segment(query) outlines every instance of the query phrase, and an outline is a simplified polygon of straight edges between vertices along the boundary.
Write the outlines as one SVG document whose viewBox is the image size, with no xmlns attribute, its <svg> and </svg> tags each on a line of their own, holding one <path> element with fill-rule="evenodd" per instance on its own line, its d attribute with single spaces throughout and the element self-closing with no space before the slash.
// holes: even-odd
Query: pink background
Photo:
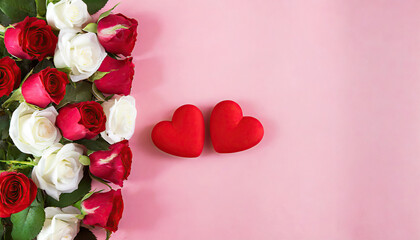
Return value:
<svg viewBox="0 0 420 240">
<path fill-rule="evenodd" d="M 353 1 L 337 0 L 123 0 L 116 11 L 139 20 L 140 38 L 133 54 L 137 66 L 133 91 L 138 107 L 137 129 L 131 141 L 134 157 L 132 173 L 123 190 L 126 208 L 118 231 L 111 239 L 173 240 L 420 240 L 420 2 L 415 0 L 357 0 Z M 195 104 L 202 110 L 207 122 L 213 106 L 224 99 L 236 100 L 242 107 L 245 114 L 259 118 L 267 131 L 264 139 L 255 148 L 235 154 L 216 154 L 208 138 L 201 158 L 193 159 L 172 157 L 155 148 L 149 136 L 153 125 L 162 120 L 169 120 L 177 107 L 187 103 Z M 108 8 L 119 1 L 111 0 Z"/>
</svg>

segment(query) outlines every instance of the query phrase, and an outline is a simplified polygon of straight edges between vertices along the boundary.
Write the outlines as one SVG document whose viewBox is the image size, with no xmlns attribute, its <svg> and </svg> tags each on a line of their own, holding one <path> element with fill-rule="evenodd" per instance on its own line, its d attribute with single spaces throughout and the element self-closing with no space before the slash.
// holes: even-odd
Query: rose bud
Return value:
<svg viewBox="0 0 420 240">
<path fill-rule="evenodd" d="M 32 74 L 22 85 L 22 94 L 26 102 L 44 108 L 50 103 L 53 102 L 58 105 L 64 97 L 66 90 L 66 86 L 69 82 L 68 78 L 66 73 L 59 71 L 54 68 L 47 67 L 41 71 L 35 74 Z"/>
<path fill-rule="evenodd" d="M 63 137 L 72 140 L 77 140 L 85 138 L 87 139 L 91 139 L 98 135 L 101 132 L 105 130 L 106 117 L 102 107 L 99 103 L 92 101 L 83 102 L 72 104 L 67 105 L 59 110 L 59 115 L 57 116 L 56 123 L 57 127 L 61 130 Z"/>
<path fill-rule="evenodd" d="M 107 192 L 103 193 L 95 193 L 87 199 L 83 201 L 81 205 L 82 213 L 86 214 L 83 220 L 83 224 L 102 227 L 108 230 L 113 232 L 117 231 L 119 222 L 122 216 L 124 206 L 120 188 L 117 190 L 111 190 Z"/>
<path fill-rule="evenodd" d="M 100 72 L 110 72 L 100 79 L 94 81 L 97 89 L 104 93 L 108 94 L 112 94 L 129 95 L 131 91 L 132 84 L 134 73 L 134 65 L 132 62 L 132 58 L 127 58 L 123 60 L 117 60 L 108 56 L 107 56 L 98 70 Z"/>
<path fill-rule="evenodd" d="M 106 50 L 108 52 L 116 54 L 121 54 L 125 56 L 130 56 L 133 49 L 136 41 L 137 35 L 137 30 L 138 22 L 134 19 L 128 18 L 121 14 L 111 14 L 106 17 L 100 20 L 98 23 L 97 32 L 98 30 L 98 37 L 100 42 Z"/>
<path fill-rule="evenodd" d="M 21 211 L 27 208 L 35 200 L 37 193 L 37 188 L 34 182 L 23 174 L 15 172 L 2 172 L 0 175 L 0 218 L 5 218 L 10 217 L 10 215 Z"/>
<path fill-rule="evenodd" d="M 47 25 L 45 21 L 34 17 L 27 17 L 22 21 L 13 25 L 13 27 L 7 29 L 5 33 L 4 40 L 7 51 L 11 54 L 19 58 L 32 60 L 35 59 L 41 60 L 48 56 L 53 56 L 54 54 L 57 42 L 57 38 L 52 31 L 51 26 Z"/>
<path fill-rule="evenodd" d="M 122 187 L 123 185 L 123 181 L 126 180 L 130 173 L 131 169 L 132 157 L 132 153 L 127 140 L 122 141 L 114 144 L 109 147 L 109 150 L 103 151 L 98 151 L 93 153 L 89 155 L 90 161 L 90 172 L 97 177 L 101 178 L 105 180 L 109 181 Z"/>
<path fill-rule="evenodd" d="M 4 57 L 0 59 L 0 97 L 7 95 L 8 95 L 16 88 L 18 88 L 21 80 L 21 72 L 20 68 L 16 65 L 15 61 L 13 60 L 9 57 Z"/>
</svg>

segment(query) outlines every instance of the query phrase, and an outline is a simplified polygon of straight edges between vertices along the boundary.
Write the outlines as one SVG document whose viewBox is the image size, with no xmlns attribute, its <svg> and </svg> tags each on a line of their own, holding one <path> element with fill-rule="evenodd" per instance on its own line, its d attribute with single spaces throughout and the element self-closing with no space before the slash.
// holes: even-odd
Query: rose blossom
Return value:
<svg viewBox="0 0 420 240">
<path fill-rule="evenodd" d="M 82 102 L 73 104 L 69 104 L 59 110 L 59 114 L 57 118 L 57 125 L 60 129 L 64 137 L 70 140 L 78 140 L 84 138 L 91 139 L 98 135 L 101 132 L 105 130 L 105 126 L 106 118 L 102 107 L 99 103 L 92 101 Z"/>
<path fill-rule="evenodd" d="M 135 104 L 135 99 L 131 96 L 124 96 L 114 95 L 111 99 L 107 101 L 102 104 L 107 119 L 106 124 L 106 128 L 104 132 L 101 132 L 101 136 L 108 142 L 112 144 L 121 141 L 125 139 L 130 139 L 134 133 L 135 127 L 135 123 L 137 112 Z"/>
<path fill-rule="evenodd" d="M 0 175 L 0 218 L 5 218 L 10 217 L 10 215 L 21 211 L 27 208 L 35 200 L 37 193 L 37 188 L 33 181 L 21 173 L 13 172 L 2 172 Z"/>
<path fill-rule="evenodd" d="M 106 17 L 102 19 L 98 23 L 98 29 L 97 27 L 99 41 L 103 45 L 107 52 L 117 54 L 121 54 L 125 56 L 130 56 L 133 49 L 136 41 L 137 35 L 137 29 L 138 23 L 135 19 L 129 18 L 121 14 L 111 14 Z"/>
<path fill-rule="evenodd" d="M 102 227 L 108 230 L 113 232 L 117 231 L 119 222 L 121 218 L 124 207 L 123 201 L 121 193 L 121 189 L 116 190 L 111 190 L 107 192 L 95 193 L 87 199 L 83 201 L 81 205 L 82 211 L 86 215 L 83 220 L 83 224 Z"/>
<path fill-rule="evenodd" d="M 57 143 L 45 150 L 38 163 L 33 169 L 32 174 L 32 178 L 38 187 L 46 191 L 46 193 L 58 201 L 61 193 L 70 193 L 77 189 L 80 182 L 83 176 L 83 165 L 79 162 L 79 158 L 83 155 L 83 148 L 77 144 L 71 143 L 64 145 Z"/>
<path fill-rule="evenodd" d="M 58 42 L 54 57 L 54 63 L 57 68 L 68 68 L 71 70 L 70 77 L 73 82 L 77 82 L 88 78 L 96 72 L 107 55 L 104 49 L 99 42 L 96 34 L 90 32 L 88 33 L 80 33 L 76 30 L 72 29 L 62 29 L 59 34 Z"/>
<path fill-rule="evenodd" d="M 62 0 L 56 3 L 50 2 L 47 7 L 46 18 L 49 25 L 56 29 L 74 28 L 80 30 L 82 26 L 86 23 L 92 19 L 88 12 L 87 6 L 85 2 L 81 0 Z"/>
<path fill-rule="evenodd" d="M 77 217 L 81 213 L 78 209 L 72 206 L 69 206 L 61 209 L 56 207 L 49 207 L 45 208 L 45 219 L 43 227 L 41 231 L 37 236 L 37 240 L 59 240 L 57 239 L 65 240 L 63 239 L 69 240 L 74 239 L 79 231 L 80 221 Z"/>
<path fill-rule="evenodd" d="M 30 107 L 27 103 L 23 102 L 19 106 L 13 113 L 10 121 L 9 134 L 17 148 L 22 152 L 37 156 L 41 156 L 42 152 L 47 148 L 56 143 L 61 139 L 61 135 L 57 127 L 55 127 L 56 118 L 58 114 L 54 107 L 49 107 L 43 110 L 36 110 Z"/>
<path fill-rule="evenodd" d="M 49 103 L 53 102 L 58 105 L 64 97 L 66 90 L 66 86 L 69 81 L 66 73 L 59 71 L 54 68 L 47 67 L 38 73 L 31 75 L 22 85 L 22 94 L 25 99 L 28 103 L 36 105 L 40 107 L 45 108 Z"/>
<path fill-rule="evenodd" d="M 14 89 L 18 88 L 21 80 L 21 72 L 20 68 L 16 65 L 15 61 L 13 60 L 9 57 L 4 57 L 0 59 L 0 97 L 7 95 L 9 95 Z"/>
<path fill-rule="evenodd" d="M 132 157 L 132 153 L 127 140 L 122 141 L 114 144 L 109 147 L 109 150 L 95 152 L 89 155 L 90 161 L 90 165 L 89 169 L 92 174 L 98 177 L 111 182 L 118 185 L 122 187 L 123 185 L 123 180 L 126 180 L 130 173 L 131 169 Z"/>
<path fill-rule="evenodd" d="M 123 60 L 118 60 L 107 56 L 98 70 L 100 72 L 110 72 L 100 79 L 94 81 L 94 83 L 99 90 L 104 93 L 109 94 L 114 94 L 129 95 L 131 91 L 132 84 L 134 73 L 134 65 L 132 62 L 132 58 L 127 58 Z"/>
<path fill-rule="evenodd" d="M 35 59 L 41 60 L 48 56 L 52 56 L 55 50 L 57 42 L 57 38 L 52 31 L 51 26 L 47 25 L 45 21 L 34 17 L 27 17 L 22 21 L 13 25 L 13 27 L 7 29 L 5 33 L 4 40 L 5 45 L 8 52 L 13 55 L 19 58 L 32 60 Z"/>
</svg>

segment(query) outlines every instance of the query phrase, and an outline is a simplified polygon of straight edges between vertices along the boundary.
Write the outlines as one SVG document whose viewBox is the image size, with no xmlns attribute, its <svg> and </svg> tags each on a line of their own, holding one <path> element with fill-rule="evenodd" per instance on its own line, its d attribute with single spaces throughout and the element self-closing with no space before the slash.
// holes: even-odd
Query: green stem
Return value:
<svg viewBox="0 0 420 240">
<path fill-rule="evenodd" d="M 36 163 L 32 162 L 25 161 L 11 160 L 0 160 L 0 162 L 4 162 L 10 164 L 20 164 L 27 165 L 36 166 Z"/>
</svg>

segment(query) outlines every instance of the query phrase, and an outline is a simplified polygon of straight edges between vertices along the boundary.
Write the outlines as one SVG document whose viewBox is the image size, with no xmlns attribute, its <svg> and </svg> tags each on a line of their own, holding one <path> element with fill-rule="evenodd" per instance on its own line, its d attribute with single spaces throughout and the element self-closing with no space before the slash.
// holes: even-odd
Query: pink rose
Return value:
<svg viewBox="0 0 420 240">
<path fill-rule="evenodd" d="M 19 58 L 32 60 L 35 59 L 41 60 L 48 56 L 53 56 L 55 51 L 56 46 L 58 39 L 52 31 L 51 26 L 47 25 L 45 21 L 34 17 L 27 17 L 22 21 L 13 25 L 13 27 L 7 29 L 5 33 L 4 40 L 5 45 L 8 52 L 13 55 Z"/>
<path fill-rule="evenodd" d="M 102 92 L 108 94 L 112 94 L 129 95 L 131 91 L 132 84 L 134 73 L 134 65 L 131 57 L 123 60 L 117 60 L 108 56 L 107 56 L 98 70 L 98 71 L 103 72 L 110 72 L 100 79 L 94 81 L 97 88 Z"/>
<path fill-rule="evenodd" d="M 98 135 L 101 132 L 105 130 L 106 116 L 101 105 L 99 103 L 92 101 L 82 102 L 73 104 L 69 104 L 59 110 L 59 113 L 57 117 L 56 122 L 57 127 L 61 130 L 63 137 L 64 137 L 70 140 L 78 140 L 84 138 L 91 139 Z"/>
<path fill-rule="evenodd" d="M 123 181 L 126 180 L 130 173 L 131 169 L 132 157 L 132 153 L 127 140 L 122 141 L 114 144 L 109 147 L 109 150 L 103 151 L 98 151 L 93 153 L 89 155 L 90 161 L 90 172 L 94 175 L 105 180 L 109 181 L 122 187 L 123 185 Z"/>
<path fill-rule="evenodd" d="M 108 230 L 113 232 L 117 231 L 119 222 L 122 216 L 124 206 L 120 188 L 117 190 L 111 190 L 107 192 L 103 193 L 95 193 L 87 199 L 83 201 L 81 205 L 82 209 L 82 212 L 86 214 L 83 220 L 83 224 L 102 227 Z"/>
<path fill-rule="evenodd" d="M 101 44 L 105 49 L 108 52 L 116 54 L 121 54 L 125 56 L 130 56 L 133 49 L 136 41 L 137 35 L 137 30 L 138 22 L 134 19 L 128 18 L 121 14 L 110 14 L 110 15 L 100 20 L 97 27 L 98 33 L 98 38 Z"/>
<path fill-rule="evenodd" d="M 44 109 L 49 103 L 53 102 L 58 105 L 64 97 L 66 90 L 66 86 L 69 81 L 66 73 L 59 71 L 54 68 L 47 67 L 41 71 L 35 74 L 32 74 L 22 85 L 22 94 L 27 102 L 38 106 Z"/>
</svg>

